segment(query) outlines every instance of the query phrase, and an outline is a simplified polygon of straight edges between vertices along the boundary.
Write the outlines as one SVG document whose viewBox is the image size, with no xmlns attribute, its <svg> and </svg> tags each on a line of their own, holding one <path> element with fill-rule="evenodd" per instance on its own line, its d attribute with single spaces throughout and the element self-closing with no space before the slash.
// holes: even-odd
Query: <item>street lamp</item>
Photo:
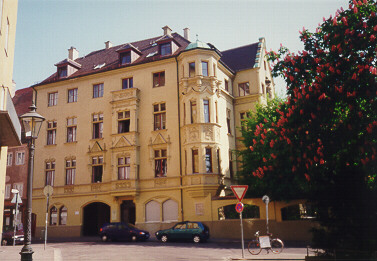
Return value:
<svg viewBox="0 0 377 261">
<path fill-rule="evenodd" d="M 34 154 L 35 149 L 34 144 L 34 140 L 37 139 L 42 123 L 46 119 L 42 116 L 36 112 L 36 107 L 33 102 L 29 109 L 30 111 L 20 116 L 25 132 L 25 136 L 28 141 L 29 153 L 28 169 L 27 192 L 27 206 L 26 225 L 26 229 L 24 233 L 25 240 L 24 241 L 24 245 L 20 253 L 21 259 L 25 261 L 32 260 L 32 255 L 34 252 L 31 246 L 31 227 L 32 205 L 32 186 L 33 176 Z"/>
</svg>

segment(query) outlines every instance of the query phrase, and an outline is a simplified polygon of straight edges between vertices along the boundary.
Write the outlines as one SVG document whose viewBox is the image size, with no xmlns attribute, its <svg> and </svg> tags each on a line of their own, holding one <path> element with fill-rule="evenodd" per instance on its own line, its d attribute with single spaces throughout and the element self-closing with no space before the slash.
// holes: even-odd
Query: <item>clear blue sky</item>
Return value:
<svg viewBox="0 0 377 261">
<path fill-rule="evenodd" d="M 16 45 L 13 77 L 17 85 L 17 89 L 25 88 L 43 80 L 56 71 L 54 64 L 66 58 L 70 46 L 78 48 L 80 57 L 93 51 L 104 48 L 104 42 L 110 40 L 115 45 L 144 39 L 162 35 L 162 27 L 168 25 L 173 31 L 183 35 L 183 28 L 190 27 L 191 40 L 195 40 L 198 33 L 200 41 L 213 43 L 219 50 L 225 50 L 252 43 L 257 42 L 260 37 L 265 37 L 268 49 L 277 50 L 281 43 L 292 51 L 301 50 L 303 46 L 299 40 L 299 31 L 304 26 L 313 32 L 324 16 L 327 18 L 335 13 L 338 8 L 348 6 L 348 0 L 305 0 L 289 1 L 285 0 L 213 1 L 173 0 L 169 1 L 153 0 L 146 1 L 102 0 L 19 0 L 16 39 Z M 282 93 L 285 88 L 283 81 L 277 81 L 278 93 Z"/>
</svg>

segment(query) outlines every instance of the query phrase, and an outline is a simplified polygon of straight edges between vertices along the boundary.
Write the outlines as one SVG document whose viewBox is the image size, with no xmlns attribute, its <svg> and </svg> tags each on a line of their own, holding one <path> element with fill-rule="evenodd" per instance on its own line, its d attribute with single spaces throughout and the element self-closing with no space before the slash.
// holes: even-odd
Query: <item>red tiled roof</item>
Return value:
<svg viewBox="0 0 377 261">
<path fill-rule="evenodd" d="M 24 114 L 29 111 L 29 108 L 32 103 L 33 95 L 33 91 L 32 87 L 27 87 L 29 88 L 20 89 L 16 91 L 14 96 L 12 99 L 13 102 L 18 116 L 20 116 Z"/>
</svg>

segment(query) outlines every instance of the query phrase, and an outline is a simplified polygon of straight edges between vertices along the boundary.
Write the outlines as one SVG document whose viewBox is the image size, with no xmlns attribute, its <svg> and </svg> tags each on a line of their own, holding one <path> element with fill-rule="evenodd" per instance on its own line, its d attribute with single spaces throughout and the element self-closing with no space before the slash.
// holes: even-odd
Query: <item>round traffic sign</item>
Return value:
<svg viewBox="0 0 377 261">
<path fill-rule="evenodd" d="M 236 211 L 239 213 L 241 213 L 242 212 L 244 208 L 244 204 L 240 202 L 238 202 L 235 207 Z"/>
<path fill-rule="evenodd" d="M 43 191 L 45 196 L 47 197 L 49 195 L 50 197 L 53 193 L 53 187 L 49 185 L 47 185 L 45 186 Z"/>
</svg>

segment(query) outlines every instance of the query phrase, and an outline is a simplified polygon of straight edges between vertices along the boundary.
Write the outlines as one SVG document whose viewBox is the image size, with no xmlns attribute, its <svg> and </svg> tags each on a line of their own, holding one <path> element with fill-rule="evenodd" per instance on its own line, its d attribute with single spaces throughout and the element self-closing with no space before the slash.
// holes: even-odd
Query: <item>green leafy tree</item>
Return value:
<svg viewBox="0 0 377 261">
<path fill-rule="evenodd" d="M 249 171 L 249 175 L 259 179 L 256 183 L 261 190 L 261 194 L 267 192 L 275 199 L 288 199 L 304 195 L 317 206 L 318 220 L 322 227 L 314 231 L 314 243 L 321 248 L 337 248 L 367 250 L 377 250 L 376 232 L 377 208 L 377 160 L 377 63 L 377 9 L 376 2 L 371 0 L 357 1 L 353 0 L 346 10 L 337 10 L 334 16 L 324 20 L 314 33 L 303 28 L 300 38 L 304 45 L 304 50 L 296 55 L 283 46 L 276 52 L 269 52 L 269 59 L 274 62 L 273 76 L 281 75 L 285 78 L 287 85 L 287 101 L 276 110 L 277 118 L 272 121 L 268 118 L 250 124 L 250 130 L 255 136 L 252 143 L 245 132 L 245 146 L 251 147 L 248 157 L 255 162 L 251 164 L 245 163 L 243 173 Z"/>
</svg>

